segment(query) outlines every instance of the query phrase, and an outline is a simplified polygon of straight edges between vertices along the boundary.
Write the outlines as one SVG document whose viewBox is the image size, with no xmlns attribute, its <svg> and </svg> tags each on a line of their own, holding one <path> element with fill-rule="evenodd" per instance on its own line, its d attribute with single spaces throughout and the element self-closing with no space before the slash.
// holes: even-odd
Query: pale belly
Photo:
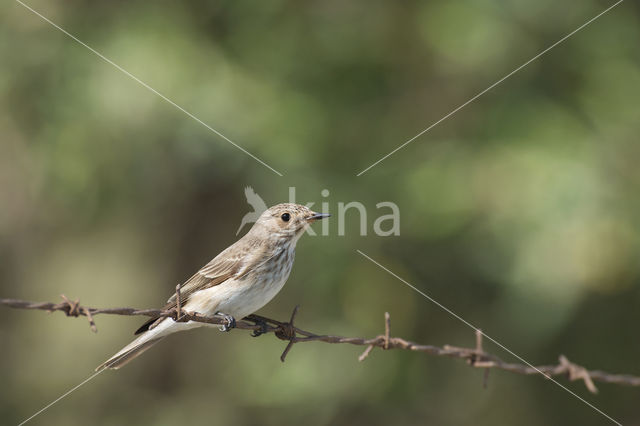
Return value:
<svg viewBox="0 0 640 426">
<path fill-rule="evenodd" d="M 263 279 L 257 280 L 249 277 L 239 280 L 229 280 L 219 285 L 194 293 L 190 298 L 184 309 L 190 312 L 196 312 L 210 316 L 218 312 L 233 316 L 238 320 L 258 310 L 271 301 L 284 285 L 289 275 L 289 269 L 275 277 L 266 275 Z"/>
</svg>

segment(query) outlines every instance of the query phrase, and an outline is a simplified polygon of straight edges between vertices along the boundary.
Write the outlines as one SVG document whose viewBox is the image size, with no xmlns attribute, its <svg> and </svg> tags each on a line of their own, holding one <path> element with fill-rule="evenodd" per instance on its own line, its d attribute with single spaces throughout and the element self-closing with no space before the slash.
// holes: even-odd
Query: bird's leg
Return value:
<svg viewBox="0 0 640 426">
<path fill-rule="evenodd" d="M 266 334 L 269 330 L 269 326 L 267 323 L 265 318 L 257 315 L 251 314 L 244 318 L 247 320 L 254 322 L 256 325 L 262 327 L 258 330 L 253 330 L 252 334 L 250 335 L 253 337 L 257 337 L 263 334 Z"/>
<path fill-rule="evenodd" d="M 230 315 L 222 313 L 223 312 L 217 312 L 216 314 L 217 316 L 221 316 L 225 322 L 225 324 L 223 324 L 219 327 L 220 331 L 224 332 L 228 332 L 231 329 L 236 327 L 236 321 L 234 317 Z"/>
</svg>

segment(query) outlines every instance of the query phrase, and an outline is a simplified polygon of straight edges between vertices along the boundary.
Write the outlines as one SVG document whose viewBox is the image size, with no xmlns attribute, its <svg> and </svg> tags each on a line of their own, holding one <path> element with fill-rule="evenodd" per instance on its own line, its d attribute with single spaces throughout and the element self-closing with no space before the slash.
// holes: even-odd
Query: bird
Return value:
<svg viewBox="0 0 640 426">
<path fill-rule="evenodd" d="M 180 307 L 182 311 L 210 316 L 217 315 L 225 318 L 227 326 L 222 326 L 220 330 L 225 331 L 235 326 L 235 321 L 253 313 L 268 303 L 281 289 L 287 280 L 293 264 L 296 244 L 304 232 L 314 221 L 331 216 L 327 213 L 317 213 L 305 206 L 291 203 L 283 203 L 271 207 L 262 213 L 247 234 L 223 251 L 198 271 L 181 286 Z M 96 368 L 97 372 L 107 369 L 118 369 L 130 362 L 162 339 L 174 333 L 212 324 L 191 321 L 177 322 L 171 317 L 151 318 L 135 332 L 138 337 L 102 364 Z M 178 301 L 175 293 L 168 300 L 163 310 L 176 309 Z"/>
<path fill-rule="evenodd" d="M 255 222 L 260 216 L 263 212 L 267 210 L 267 205 L 259 195 L 255 192 L 251 186 L 247 186 L 245 189 L 245 196 L 248 203 L 250 205 L 253 207 L 254 211 L 245 214 L 241 221 L 241 223 L 236 233 L 236 237 L 242 229 L 246 224 Z"/>
</svg>

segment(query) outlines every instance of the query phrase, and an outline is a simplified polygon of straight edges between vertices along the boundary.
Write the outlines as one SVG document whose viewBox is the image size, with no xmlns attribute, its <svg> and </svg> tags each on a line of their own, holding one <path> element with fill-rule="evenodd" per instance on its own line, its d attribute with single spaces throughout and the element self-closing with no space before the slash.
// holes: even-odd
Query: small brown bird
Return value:
<svg viewBox="0 0 640 426">
<path fill-rule="evenodd" d="M 235 243 L 223 251 L 184 283 L 181 288 L 181 310 L 207 315 L 223 315 L 231 324 L 263 307 L 281 290 L 289 275 L 294 260 L 295 248 L 297 241 L 309 225 L 316 220 L 330 216 L 329 214 L 317 213 L 302 205 L 286 203 L 271 207 L 262 214 L 248 233 Z M 156 318 L 150 320 L 135 332 L 141 335 L 96 369 L 98 371 L 108 368 L 118 369 L 170 334 L 206 325 L 199 322 L 176 322 L 171 318 Z M 171 309 L 177 306 L 175 293 L 168 301 L 164 309 Z"/>
</svg>

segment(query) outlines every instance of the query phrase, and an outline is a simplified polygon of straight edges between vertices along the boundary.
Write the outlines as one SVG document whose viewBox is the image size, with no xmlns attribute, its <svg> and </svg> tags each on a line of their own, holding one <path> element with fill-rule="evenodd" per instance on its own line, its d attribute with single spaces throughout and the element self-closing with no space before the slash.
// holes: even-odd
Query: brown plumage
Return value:
<svg viewBox="0 0 640 426">
<path fill-rule="evenodd" d="M 307 227 L 316 220 L 329 216 L 325 214 L 316 213 L 301 205 L 286 203 L 271 207 L 262 214 L 248 233 L 235 243 L 222 252 L 185 282 L 181 288 L 181 309 L 206 315 L 224 314 L 240 319 L 258 310 L 272 299 L 280 290 L 288 278 L 294 259 L 296 242 Z M 170 334 L 184 330 L 205 325 L 197 322 L 175 322 L 170 318 L 156 318 L 148 321 L 135 332 L 139 337 L 97 368 L 97 371 L 107 368 L 118 369 Z M 175 293 L 169 299 L 163 309 L 170 309 L 177 306 Z"/>
</svg>

